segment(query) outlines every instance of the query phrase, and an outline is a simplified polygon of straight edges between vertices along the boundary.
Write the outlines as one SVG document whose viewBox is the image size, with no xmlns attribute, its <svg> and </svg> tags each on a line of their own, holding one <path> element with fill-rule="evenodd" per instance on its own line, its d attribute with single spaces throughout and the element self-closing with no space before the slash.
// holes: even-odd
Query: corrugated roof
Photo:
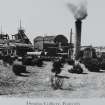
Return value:
<svg viewBox="0 0 105 105">
<path fill-rule="evenodd" d="M 22 47 L 34 47 L 30 44 L 27 44 L 19 43 L 13 43 L 17 46 Z"/>
<path fill-rule="evenodd" d="M 42 41 L 43 40 L 43 36 L 36 36 L 38 37 L 34 38 L 34 41 L 40 41 L 38 40 Z"/>
<path fill-rule="evenodd" d="M 45 35 L 44 40 L 54 40 L 56 36 L 46 36 Z"/>
<path fill-rule="evenodd" d="M 43 36 L 45 37 L 41 36 L 39 36 L 35 38 L 34 41 L 38 41 L 47 40 L 54 40 L 56 36 Z"/>
</svg>

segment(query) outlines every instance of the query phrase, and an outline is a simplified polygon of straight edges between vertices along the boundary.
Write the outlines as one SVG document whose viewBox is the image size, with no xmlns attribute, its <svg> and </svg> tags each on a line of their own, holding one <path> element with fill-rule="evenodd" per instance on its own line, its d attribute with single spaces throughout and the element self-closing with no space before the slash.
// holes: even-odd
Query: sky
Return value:
<svg viewBox="0 0 105 105">
<path fill-rule="evenodd" d="M 2 28 L 2 32 L 4 33 L 13 34 L 17 33 L 19 26 L 19 22 L 21 18 L 22 24 L 22 26 L 25 30 L 27 35 L 32 42 L 34 38 L 40 35 L 40 36 L 49 35 L 53 35 L 62 34 L 69 38 L 70 29 L 72 28 L 73 30 L 73 38 L 75 34 L 75 20 L 73 15 L 69 9 L 67 7 L 65 0 L 0 0 L 0 24 Z M 82 40 L 81 44 L 84 45 L 103 46 L 105 46 L 105 21 L 105 12 L 104 14 L 105 6 L 105 0 L 87 0 L 87 7 L 88 15 L 86 19 L 82 21 Z M 79 2 L 79 0 L 68 0 L 71 2 Z"/>
</svg>

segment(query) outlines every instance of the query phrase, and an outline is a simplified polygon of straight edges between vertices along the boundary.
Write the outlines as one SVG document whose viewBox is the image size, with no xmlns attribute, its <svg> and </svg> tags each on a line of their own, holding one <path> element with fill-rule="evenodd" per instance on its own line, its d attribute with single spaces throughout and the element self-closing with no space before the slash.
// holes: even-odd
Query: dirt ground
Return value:
<svg viewBox="0 0 105 105">
<path fill-rule="evenodd" d="M 68 78 L 70 79 L 64 79 L 63 85 L 62 89 L 55 90 L 51 87 L 51 83 L 50 80 L 51 74 L 52 62 L 44 62 L 44 66 L 43 67 L 29 66 L 27 67 L 27 71 L 31 72 L 24 75 L 28 75 L 24 77 L 22 76 L 16 76 L 12 71 L 12 66 L 4 67 L 1 63 L 0 66 L 0 95 L 4 97 L 28 97 L 33 98 L 31 97 L 40 98 L 44 98 L 42 97 L 51 98 L 88 98 L 105 97 L 105 71 L 97 72 L 89 72 L 89 71 L 85 69 L 83 74 L 73 74 L 68 72 L 68 69 L 71 67 L 66 64 L 65 64 L 63 69 L 61 75 L 70 77 Z"/>
</svg>

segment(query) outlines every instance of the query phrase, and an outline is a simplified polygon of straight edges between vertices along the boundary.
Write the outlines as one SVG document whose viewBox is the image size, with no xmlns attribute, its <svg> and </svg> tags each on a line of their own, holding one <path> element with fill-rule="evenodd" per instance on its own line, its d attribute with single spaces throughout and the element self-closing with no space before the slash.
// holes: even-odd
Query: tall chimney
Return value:
<svg viewBox="0 0 105 105">
<path fill-rule="evenodd" d="M 70 43 L 72 43 L 72 29 L 71 27 L 70 38 Z"/>
<path fill-rule="evenodd" d="M 75 39 L 74 50 L 74 56 L 77 61 L 79 56 L 81 44 L 81 25 L 82 23 L 80 19 L 77 19 L 75 23 L 76 31 Z"/>
</svg>

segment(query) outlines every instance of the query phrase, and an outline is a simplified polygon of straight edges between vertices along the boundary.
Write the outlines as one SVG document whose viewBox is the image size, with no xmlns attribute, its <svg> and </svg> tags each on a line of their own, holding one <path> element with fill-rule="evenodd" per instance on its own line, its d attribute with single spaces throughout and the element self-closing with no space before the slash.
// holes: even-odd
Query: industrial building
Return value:
<svg viewBox="0 0 105 105">
<path fill-rule="evenodd" d="M 72 43 L 68 43 L 68 39 L 63 35 L 58 35 L 54 36 L 46 36 L 42 37 L 44 36 L 39 36 L 34 39 L 34 49 L 39 51 L 43 51 L 43 50 L 49 53 L 47 53 L 48 55 L 49 56 L 57 56 L 57 54 L 62 54 L 60 53 L 67 55 L 68 55 L 68 52 L 70 48 L 73 48 L 73 44 Z"/>
<path fill-rule="evenodd" d="M 20 25 L 20 27 L 17 34 L 13 35 L 12 34 L 12 39 L 10 39 L 8 34 L 2 34 L 1 32 L 0 37 L 0 55 L 5 56 L 5 55 L 18 56 L 22 56 L 26 54 L 28 50 L 29 51 L 32 51 L 33 49 L 32 43 L 30 41 L 26 35 L 25 32 L 21 27 Z"/>
<path fill-rule="evenodd" d="M 54 42 L 55 36 L 44 36 L 46 37 L 41 36 L 37 36 L 34 40 L 34 49 L 37 50 L 43 50 L 44 49 L 44 45 L 47 43 L 48 44 L 54 44 Z"/>
</svg>

